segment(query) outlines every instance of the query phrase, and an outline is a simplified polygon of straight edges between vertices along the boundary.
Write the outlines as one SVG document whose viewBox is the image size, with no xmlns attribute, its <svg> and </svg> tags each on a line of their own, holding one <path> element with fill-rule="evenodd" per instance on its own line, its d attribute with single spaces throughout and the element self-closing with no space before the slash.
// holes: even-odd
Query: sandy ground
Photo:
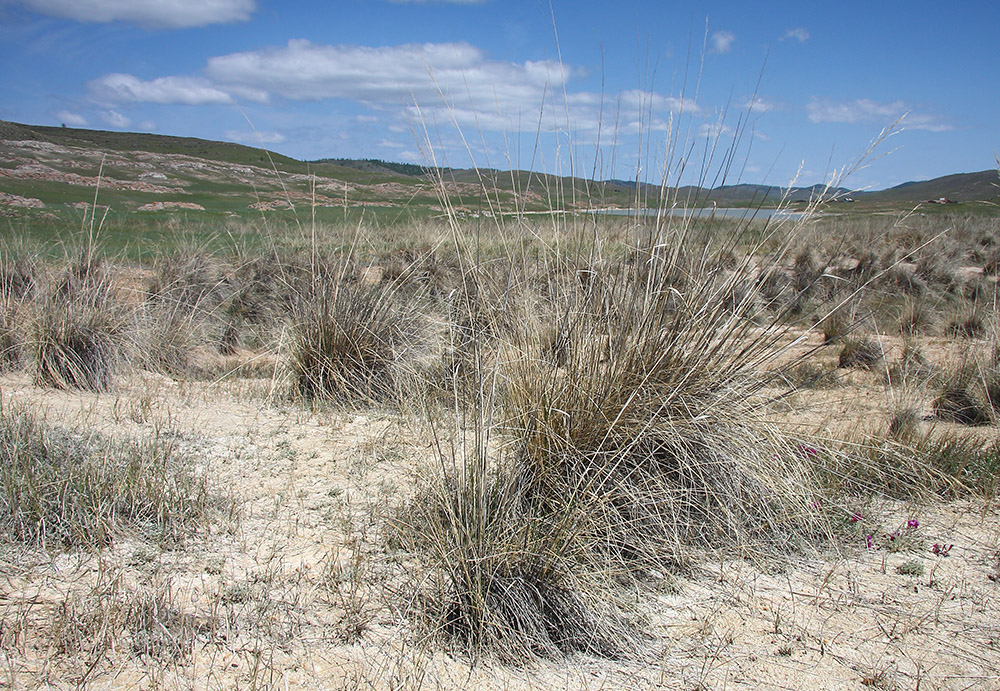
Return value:
<svg viewBox="0 0 1000 691">
<path fill-rule="evenodd" d="M 859 505 L 867 526 L 852 543 L 766 568 L 742 560 L 706 561 L 662 591 L 636 593 L 636 608 L 648 623 L 651 639 L 628 660 L 610 661 L 579 656 L 520 667 L 470 662 L 423 635 L 411 615 L 420 586 L 416 571 L 392 547 L 385 517 L 412 492 L 415 478 L 433 463 L 433 443 L 417 421 L 386 413 L 310 409 L 282 399 L 269 379 L 227 379 L 220 382 L 179 382 L 146 372 L 129 376 L 103 395 L 38 388 L 23 372 L 0 377 L 2 404 L 20 401 L 43 413 L 50 423 L 131 436 L 168 433 L 235 502 L 234 516 L 222 516 L 177 547 L 166 549 L 137 540 L 121 540 L 103 552 L 47 553 L 6 547 L 0 557 L 0 686 L 7 688 L 546 689 L 1000 689 L 1000 510 L 977 503 L 910 505 L 888 502 Z M 850 382 L 835 389 L 803 392 L 794 407 L 814 427 L 870 418 L 885 407 L 886 391 L 873 394 Z M 141 601 L 160 603 L 159 654 L 136 653 L 133 635 L 95 625 L 95 613 Z M 875 548 L 865 548 L 864 531 L 875 534 Z M 898 528 L 907 539 L 890 543 L 888 536 Z M 919 520 L 919 528 L 906 530 L 908 519 Z"/>
</svg>

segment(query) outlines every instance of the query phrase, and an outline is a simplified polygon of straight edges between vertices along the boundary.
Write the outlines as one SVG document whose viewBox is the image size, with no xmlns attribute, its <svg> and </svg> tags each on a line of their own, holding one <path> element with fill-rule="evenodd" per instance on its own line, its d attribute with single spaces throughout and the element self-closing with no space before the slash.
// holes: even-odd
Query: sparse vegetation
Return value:
<svg viewBox="0 0 1000 691">
<path fill-rule="evenodd" d="M 0 520 L 5 536 L 18 542 L 57 549 L 86 545 L 101 546 L 121 536 L 141 536 L 170 542 L 203 525 L 217 504 L 204 476 L 163 437 L 140 442 L 112 440 L 96 435 L 50 427 L 26 410 L 6 406 L 0 410 Z"/>
<path fill-rule="evenodd" d="M 147 254 L 104 249 L 8 252 L 0 257 L 0 435 L 4 588 L 0 634 L 9 685 L 80 685 L 133 665 L 155 686 L 208 667 L 223 685 L 255 687 L 313 680 L 301 660 L 331 658 L 321 684 L 351 688 L 421 688 L 446 665 L 501 661 L 463 671 L 463 679 L 533 666 L 544 657 L 602 656 L 607 685 L 661 684 L 678 659 L 695 687 L 729 664 L 734 637 L 720 612 L 734 612 L 773 634 L 782 664 L 796 670 L 816 643 L 871 686 L 889 684 L 887 672 L 859 663 L 857 649 L 877 648 L 854 629 L 828 637 L 829 610 L 846 613 L 903 646 L 889 619 L 913 603 L 923 608 L 906 626 L 948 626 L 969 660 L 994 659 L 980 650 L 992 595 L 970 587 L 960 609 L 932 603 L 960 574 L 994 562 L 968 536 L 996 522 L 980 505 L 998 496 L 997 363 L 990 361 L 995 264 L 992 220 L 956 212 L 874 218 L 852 210 L 798 224 L 725 219 L 473 214 L 441 183 L 436 197 L 413 205 L 446 209 L 443 221 L 397 221 L 389 238 L 378 210 L 363 218 L 331 205 L 307 226 L 285 209 L 283 220 L 187 223 L 162 217 L 133 232 L 165 231 Z M 799 598 L 794 620 L 785 621 L 784 587 L 850 593 L 895 569 L 909 589 L 891 606 L 849 598 Z M 501 189 L 468 177 L 483 205 L 505 210 L 524 189 L 515 177 Z M 428 185 L 444 168 L 387 168 L 408 185 Z M 683 646 L 663 647 L 663 631 L 683 624 Z M 635 189 L 618 184 L 607 197 L 631 202 Z M 343 168 L 367 184 L 385 171 Z M 248 522 L 227 524 L 237 502 L 247 506 Z M 127 237 L 111 214 L 105 238 Z M 558 190 L 536 210 L 559 205 Z M 796 567 L 774 576 L 791 554 Z M 691 583 L 708 595 L 692 602 Z"/>
</svg>

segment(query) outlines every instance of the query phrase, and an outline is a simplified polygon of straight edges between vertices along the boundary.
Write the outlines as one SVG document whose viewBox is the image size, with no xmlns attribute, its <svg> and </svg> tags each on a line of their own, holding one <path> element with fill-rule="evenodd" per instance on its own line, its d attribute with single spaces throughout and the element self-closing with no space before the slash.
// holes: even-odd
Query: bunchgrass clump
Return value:
<svg viewBox="0 0 1000 691">
<path fill-rule="evenodd" d="M 433 573 L 429 612 L 432 629 L 458 644 L 465 653 L 521 664 L 533 659 L 580 652 L 612 658 L 626 657 L 642 639 L 636 624 L 623 611 L 614 581 L 594 566 L 570 513 L 542 506 L 525 492 L 526 486 L 506 463 L 491 463 L 485 455 L 485 440 L 481 439 L 453 455 L 442 455 L 443 474 L 416 497 L 400 524 L 413 548 L 425 557 Z M 571 498 L 560 509 L 572 506 Z"/>
<path fill-rule="evenodd" d="M 821 322 L 820 326 L 823 337 L 823 345 L 830 345 L 841 342 L 847 336 L 850 331 L 850 326 L 847 318 L 840 311 L 836 311 L 826 316 Z"/>
<path fill-rule="evenodd" d="M 100 436 L 52 427 L 23 408 L 0 408 L 0 525 L 7 539 L 51 549 L 104 545 L 123 535 L 135 535 L 158 540 L 175 541 L 191 530 L 202 528 L 219 502 L 212 494 L 204 476 L 198 473 L 191 460 L 179 452 L 173 444 L 161 436 L 141 441 L 116 441 Z"/>
<path fill-rule="evenodd" d="M 60 388 L 76 388 L 99 392 L 109 390 L 113 375 L 121 361 L 123 332 L 125 323 L 121 315 L 112 310 L 103 309 L 99 306 L 73 302 L 65 303 L 54 300 L 47 303 L 36 320 L 34 338 L 35 378 L 40 384 Z"/>
<path fill-rule="evenodd" d="M 884 357 L 884 352 L 881 344 L 875 338 L 861 336 L 859 337 L 850 337 L 846 339 L 839 355 L 838 366 L 842 368 L 853 368 L 867 370 L 872 370 L 880 364 Z"/>
<path fill-rule="evenodd" d="M 351 287 L 339 283 L 332 285 L 324 284 L 311 299 L 303 300 L 295 316 L 295 331 L 290 360 L 290 367 L 298 393 L 310 400 L 365 401 L 385 400 L 398 393 L 405 371 L 405 360 L 414 344 L 417 333 L 416 322 L 412 315 L 397 304 L 391 287 Z"/>
<path fill-rule="evenodd" d="M 973 393 L 969 385 L 960 381 L 948 384 L 932 404 L 936 416 L 942 420 L 970 426 L 979 426 L 989 424 L 991 419 L 988 411 Z"/>
</svg>

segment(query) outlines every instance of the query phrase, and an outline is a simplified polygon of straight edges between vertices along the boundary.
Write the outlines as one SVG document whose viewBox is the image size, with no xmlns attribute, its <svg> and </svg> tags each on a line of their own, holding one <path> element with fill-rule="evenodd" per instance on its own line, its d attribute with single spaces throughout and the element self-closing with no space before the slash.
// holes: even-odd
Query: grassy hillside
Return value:
<svg viewBox="0 0 1000 691">
<path fill-rule="evenodd" d="M 301 161 L 263 149 L 232 143 L 163 135 L 27 125 L 0 121 L 0 214 L 20 219 L 21 232 L 48 234 L 53 227 L 79 226 L 87 204 L 107 206 L 106 225 L 145 231 L 167 219 L 186 218 L 185 225 L 216 226 L 236 220 L 296 224 L 307 222 L 396 223 L 442 215 L 441 192 L 448 194 L 448 204 L 458 216 L 614 207 L 659 206 L 665 198 L 682 206 L 774 207 L 783 200 L 805 201 L 825 193 L 821 186 L 785 189 L 745 183 L 663 190 L 659 185 L 616 180 L 597 181 L 521 171 L 444 169 L 431 171 L 421 166 L 377 160 L 329 159 Z M 908 183 L 880 192 L 854 193 L 842 188 L 824 194 L 851 197 L 862 203 L 850 206 L 860 212 L 945 197 L 960 202 L 1000 201 L 997 171 L 991 170 Z M 975 208 L 990 209 L 989 203 L 979 203 Z"/>
</svg>

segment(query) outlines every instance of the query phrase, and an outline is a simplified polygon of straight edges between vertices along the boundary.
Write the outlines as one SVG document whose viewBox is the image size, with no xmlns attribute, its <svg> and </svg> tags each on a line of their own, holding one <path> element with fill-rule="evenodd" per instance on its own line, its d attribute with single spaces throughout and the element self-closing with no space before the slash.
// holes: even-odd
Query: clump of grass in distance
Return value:
<svg viewBox="0 0 1000 691">
<path fill-rule="evenodd" d="M 991 420 L 988 412 L 972 391 L 968 383 L 958 380 L 947 385 L 933 403 L 933 408 L 936 416 L 942 420 L 970 426 L 979 426 L 989 424 Z"/>
<path fill-rule="evenodd" d="M 782 370 L 779 374 L 782 380 L 795 389 L 815 389 L 832 388 L 838 386 L 839 382 L 836 370 L 826 368 L 819 364 L 811 361 L 804 361 Z"/>
<path fill-rule="evenodd" d="M 824 345 L 831 345 L 839 342 L 846 337 L 850 330 L 847 318 L 839 311 L 835 311 L 824 318 L 819 325 L 823 334 L 823 341 Z"/>
<path fill-rule="evenodd" d="M 900 306 L 898 310 L 898 329 L 905 336 L 911 336 L 931 331 L 934 325 L 934 314 L 926 300 L 907 298 Z"/>
<path fill-rule="evenodd" d="M 918 435 L 921 418 L 917 410 L 911 407 L 900 407 L 891 414 L 886 436 L 890 439 L 904 442 L 913 439 Z"/>
<path fill-rule="evenodd" d="M 842 368 L 854 368 L 868 370 L 872 370 L 882 362 L 884 354 L 881 344 L 873 338 L 864 336 L 847 338 L 839 354 L 838 366 Z"/>
<path fill-rule="evenodd" d="M 975 306 L 969 309 L 966 309 L 953 316 L 951 320 L 947 323 L 946 331 L 948 335 L 969 338 L 975 338 L 982 337 L 986 330 L 986 322 L 981 308 Z"/>
<path fill-rule="evenodd" d="M 198 474 L 190 461 L 160 435 L 145 441 L 117 441 L 51 427 L 23 408 L 0 408 L 0 525 L 6 538 L 28 544 L 54 548 L 103 545 L 122 535 L 138 535 L 159 540 L 175 541 L 185 533 L 203 526 L 219 502 L 210 492 L 205 477 Z"/>
<path fill-rule="evenodd" d="M 176 308 L 191 311 L 211 312 L 219 303 L 228 290 L 229 282 L 225 266 L 217 259 L 199 250 L 188 249 L 161 258 L 157 263 L 157 272 L 149 288 L 149 293 L 152 298 L 172 305 Z"/>
<path fill-rule="evenodd" d="M 36 379 L 40 384 L 62 388 L 77 388 L 100 392 L 109 389 L 116 368 L 122 361 L 124 341 L 129 317 L 113 299 L 110 275 L 101 260 L 88 254 L 72 264 L 40 307 L 34 324 L 33 343 Z"/>
<path fill-rule="evenodd" d="M 339 282 L 333 285 L 322 283 L 312 298 L 303 301 L 297 313 L 293 315 L 295 330 L 290 358 L 290 366 L 298 393 L 309 399 L 378 401 L 396 394 L 405 375 L 406 359 L 415 343 L 418 329 L 414 316 L 397 304 L 392 286 L 348 286 Z"/>
<path fill-rule="evenodd" d="M 907 341 L 904 345 L 899 359 L 891 364 L 886 371 L 886 376 L 889 383 L 894 386 L 904 386 L 908 384 L 923 384 L 932 378 L 936 372 L 935 368 L 925 357 L 922 350 L 912 341 Z"/>
</svg>

